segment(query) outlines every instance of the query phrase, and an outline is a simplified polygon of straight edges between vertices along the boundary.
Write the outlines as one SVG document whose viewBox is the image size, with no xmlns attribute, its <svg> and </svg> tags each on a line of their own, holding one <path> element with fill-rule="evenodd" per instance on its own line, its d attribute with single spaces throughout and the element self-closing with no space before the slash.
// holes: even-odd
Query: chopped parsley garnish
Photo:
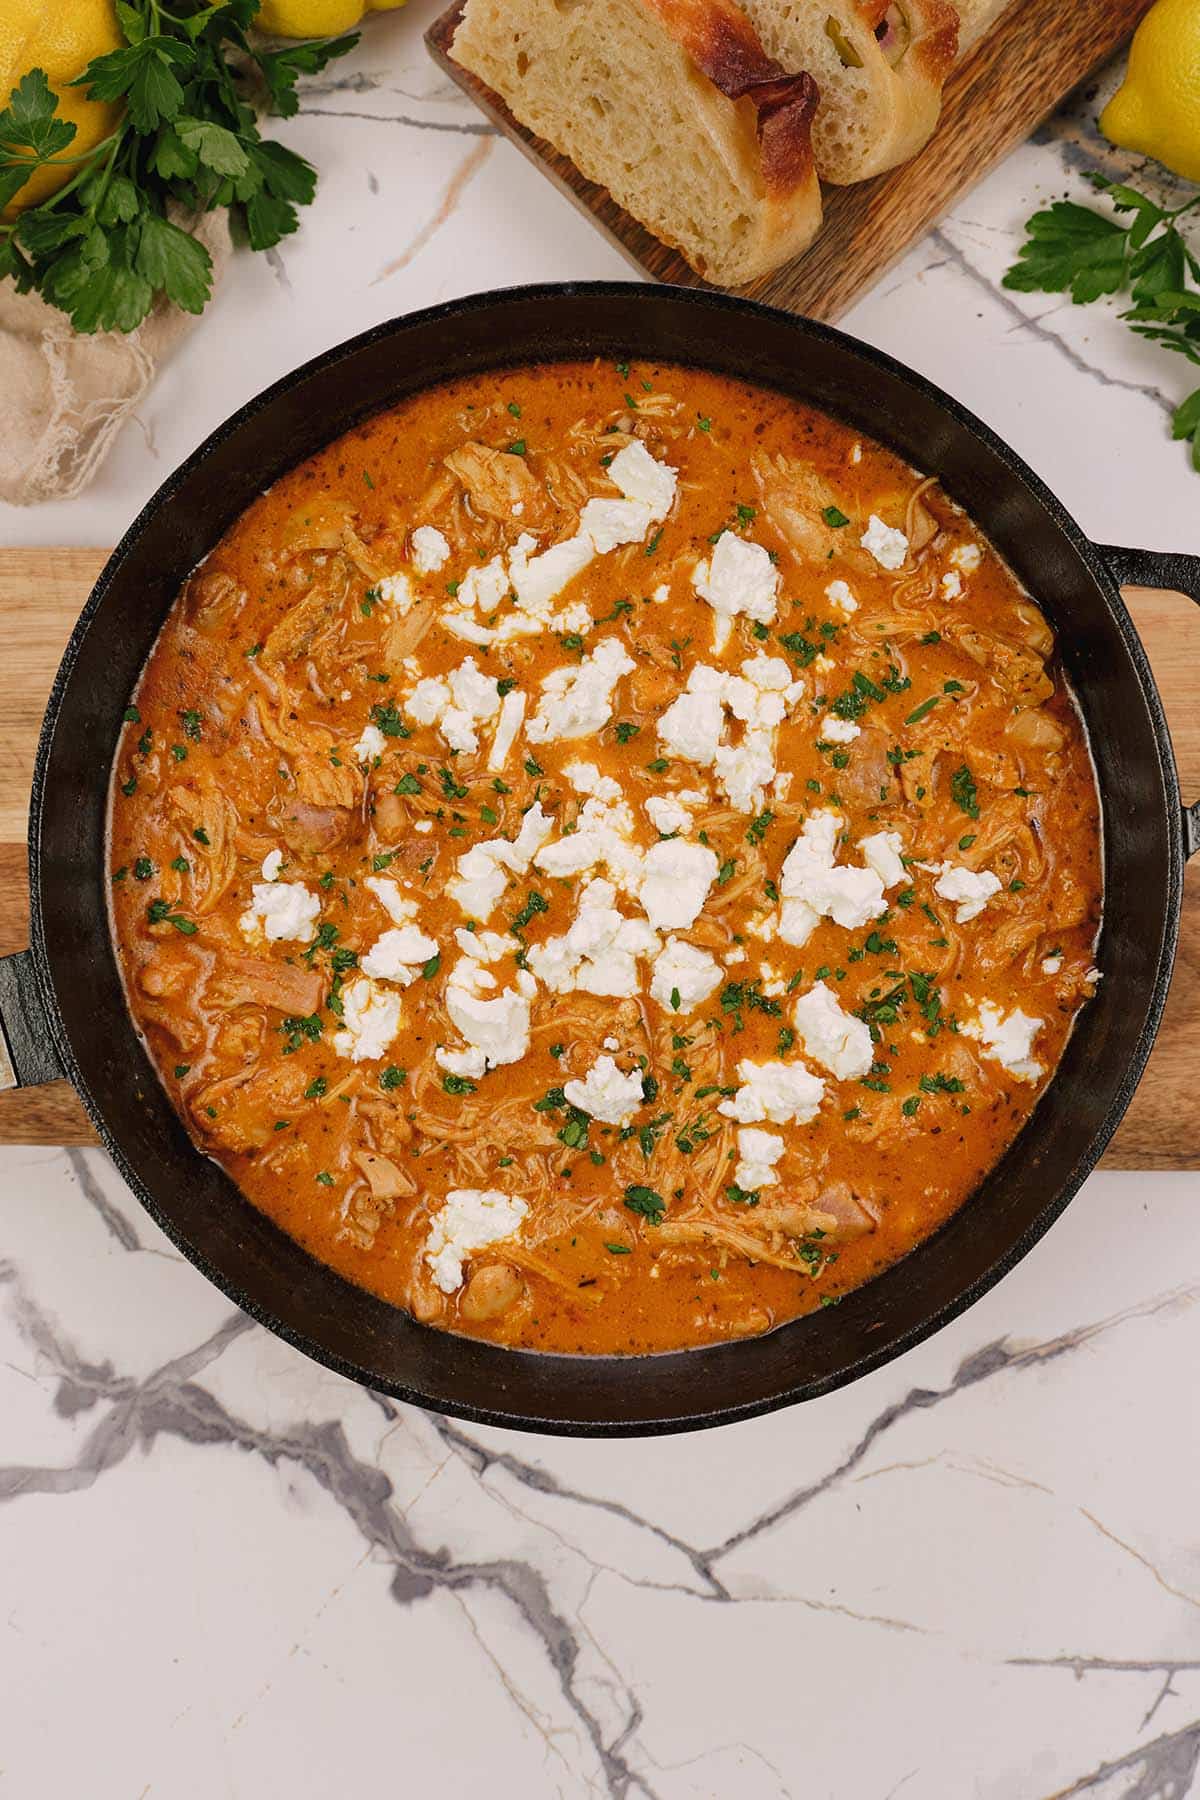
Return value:
<svg viewBox="0 0 1200 1800">
<path fill-rule="evenodd" d="M 446 1072 L 443 1076 L 442 1085 L 444 1090 L 447 1094 L 457 1096 L 477 1092 L 477 1084 L 473 1081 L 466 1077 Z"/>
<path fill-rule="evenodd" d="M 831 505 L 822 509 L 822 516 L 827 526 L 836 530 L 847 526 L 850 522 L 849 518 L 836 505 Z"/>
<path fill-rule="evenodd" d="M 905 725 L 915 724 L 928 715 L 939 703 L 941 695 L 934 695 L 929 698 L 911 712 L 905 719 Z"/>
<path fill-rule="evenodd" d="M 421 793 L 421 785 L 419 779 L 410 772 L 405 772 L 393 788 L 393 793 L 397 795 L 408 795 Z"/>
<path fill-rule="evenodd" d="M 525 904 L 510 922 L 510 931 L 515 935 L 519 935 L 530 923 L 535 916 L 549 911 L 548 902 L 539 892 L 533 890 L 528 893 Z"/>
<path fill-rule="evenodd" d="M 320 1037 L 323 1027 L 323 1023 L 319 1015 L 315 1014 L 305 1016 L 286 1016 L 279 1027 L 284 1039 L 283 1054 L 291 1054 L 298 1050 L 304 1042 L 315 1042 Z"/>
<path fill-rule="evenodd" d="M 723 887 L 732 879 L 736 872 L 737 866 L 736 859 L 728 858 L 721 865 L 717 877 L 717 885 Z"/>
<path fill-rule="evenodd" d="M 969 767 L 965 764 L 954 772 L 951 778 L 951 796 L 956 805 L 970 818 L 978 820 L 980 813 L 975 780 Z"/>
<path fill-rule="evenodd" d="M 422 978 L 427 981 L 432 980 L 437 973 L 441 964 L 441 954 L 439 950 L 426 961 L 421 970 Z"/>
<path fill-rule="evenodd" d="M 380 1088 L 386 1091 L 392 1091 L 405 1083 L 407 1076 L 407 1071 L 394 1065 L 390 1065 L 380 1072 L 379 1081 Z"/>
<path fill-rule="evenodd" d="M 627 743 L 641 731 L 638 725 L 625 721 L 617 722 L 615 729 L 617 741 L 621 744 Z"/>
<path fill-rule="evenodd" d="M 657 1226 L 661 1224 L 666 1211 L 666 1202 L 657 1192 L 646 1186 L 634 1184 L 626 1187 L 624 1194 L 624 1204 L 627 1209 L 645 1218 L 648 1224 Z"/>
<path fill-rule="evenodd" d="M 411 735 L 394 702 L 390 700 L 386 702 L 375 703 L 370 710 L 370 719 L 385 737 L 397 737 L 406 738 Z"/>
<path fill-rule="evenodd" d="M 748 841 L 755 845 L 760 845 L 774 819 L 774 814 L 769 810 L 765 810 L 753 819 L 745 834 Z"/>
<path fill-rule="evenodd" d="M 317 1076 L 307 1087 L 304 1094 L 305 1099 L 323 1098 L 327 1091 L 327 1079 L 323 1076 Z"/>
</svg>

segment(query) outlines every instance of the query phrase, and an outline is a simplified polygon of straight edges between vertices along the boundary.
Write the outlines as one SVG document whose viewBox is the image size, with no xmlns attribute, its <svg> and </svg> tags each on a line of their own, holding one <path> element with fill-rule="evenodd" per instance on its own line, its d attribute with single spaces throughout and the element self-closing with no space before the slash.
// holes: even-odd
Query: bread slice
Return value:
<svg viewBox="0 0 1200 1800">
<path fill-rule="evenodd" d="M 662 240 L 676 247 L 699 274 L 719 286 L 741 285 L 777 267 L 806 248 L 821 224 L 821 204 L 811 145 L 811 122 L 819 96 L 807 73 L 790 73 L 766 56 L 745 14 L 732 0 L 468 0 L 451 49 L 455 59 L 500 95 L 520 122 L 568 156 L 586 177 L 609 188 L 615 200 Z"/>
<path fill-rule="evenodd" d="M 741 0 L 766 52 L 788 66 L 808 69 L 817 81 L 821 97 L 813 128 L 814 155 L 820 178 L 838 185 L 860 181 L 894 167 L 914 155 L 933 134 L 940 112 L 942 85 L 955 60 L 958 30 L 957 8 L 943 0 L 777 0 Z"/>
<path fill-rule="evenodd" d="M 960 16 L 958 61 L 963 61 L 977 47 L 979 42 L 1012 0 L 957 0 L 957 9 Z"/>
</svg>

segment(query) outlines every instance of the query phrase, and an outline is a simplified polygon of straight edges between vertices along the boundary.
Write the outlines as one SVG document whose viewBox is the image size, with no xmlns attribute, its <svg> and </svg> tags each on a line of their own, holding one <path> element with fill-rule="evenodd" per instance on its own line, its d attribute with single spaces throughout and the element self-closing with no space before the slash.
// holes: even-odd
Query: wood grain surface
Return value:
<svg viewBox="0 0 1200 1800">
<path fill-rule="evenodd" d="M 947 211 L 953 202 L 1031 133 L 1034 128 L 1132 33 L 1151 0 L 1014 0 L 981 45 L 946 85 L 940 128 L 921 154 L 895 171 L 849 188 L 824 188 L 825 221 L 821 233 L 803 256 L 739 291 L 781 308 L 821 320 L 835 320 Z M 459 0 L 430 27 L 425 40 L 435 60 L 477 103 L 493 122 L 572 200 L 639 269 L 666 283 L 706 286 L 675 251 L 662 244 L 613 201 L 607 190 L 581 177 L 571 161 L 517 122 L 499 97 L 454 61 L 448 52 L 464 5 Z"/>
<path fill-rule="evenodd" d="M 100 550 L 33 549 L 0 551 L 0 955 L 20 949 L 29 942 L 25 844 L 26 811 L 41 716 L 61 651 L 107 552 Z M 1180 953 L 1162 1032 L 1138 1094 L 1106 1157 L 1107 1168 L 1178 1169 L 1200 1167 L 1195 1093 L 1200 1074 L 1200 857 L 1189 872 Z M 1200 613 L 1179 595 L 1128 588 L 1125 593 L 1150 655 L 1172 728 L 1185 799 L 1200 797 Z M 79 1102 L 65 1082 L 45 1087 L 0 1094 L 0 1143 L 80 1144 L 96 1141 Z"/>
</svg>

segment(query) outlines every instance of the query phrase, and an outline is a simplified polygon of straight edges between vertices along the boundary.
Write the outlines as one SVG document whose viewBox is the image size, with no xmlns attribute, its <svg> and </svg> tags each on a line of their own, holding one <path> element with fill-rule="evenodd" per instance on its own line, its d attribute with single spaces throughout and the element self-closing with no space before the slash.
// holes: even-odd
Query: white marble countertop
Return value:
<svg viewBox="0 0 1200 1800">
<path fill-rule="evenodd" d="M 649 1800 L 1178 1800 L 1200 1793 L 1200 1458 L 1193 1370 L 1200 1352 L 1199 1176 L 1098 1175 L 1020 1268 L 940 1336 L 848 1390 L 784 1414 L 690 1438 L 620 1444 L 535 1439 L 433 1419 L 370 1395 L 312 1365 L 236 1313 L 159 1235 L 97 1151 L 0 1152 L 0 1558 L 3 1604 L 0 1794 L 18 1800 L 317 1800 L 375 1786 L 447 1796 L 645 1796 Z M 431 0 L 374 21 L 357 55 L 309 86 L 301 116 L 281 130 L 322 170 L 321 198 L 277 257 L 238 256 L 208 315 L 164 373 L 90 492 L 24 514 L 0 507 L 0 543 L 111 543 L 164 476 L 232 407 L 301 360 L 389 315 L 488 285 L 627 274 L 619 256 L 447 86 L 420 48 Z M 1085 96 L 978 189 L 842 322 L 946 385 L 1016 445 L 1095 537 L 1200 551 L 1200 487 L 1166 428 L 1190 372 L 1100 310 L 1007 294 L 997 285 L 1032 206 L 1076 188 L 1082 166 L 1134 167 L 1097 143 Z"/>
</svg>

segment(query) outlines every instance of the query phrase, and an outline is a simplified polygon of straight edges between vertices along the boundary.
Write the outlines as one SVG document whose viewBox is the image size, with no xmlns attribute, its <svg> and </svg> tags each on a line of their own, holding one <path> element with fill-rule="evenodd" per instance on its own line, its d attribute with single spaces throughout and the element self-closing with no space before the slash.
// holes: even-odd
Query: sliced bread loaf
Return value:
<svg viewBox="0 0 1200 1800">
<path fill-rule="evenodd" d="M 959 61 L 964 60 L 977 46 L 979 42 L 1002 12 L 1013 0 L 957 0 L 957 7 L 960 17 L 959 40 Z"/>
<path fill-rule="evenodd" d="M 745 13 L 731 0 L 468 0 L 451 49 L 454 58 L 499 94 L 519 121 L 569 156 L 583 175 L 607 187 L 618 202 L 665 242 L 676 246 L 696 272 L 722 286 L 740 285 L 778 266 L 807 247 L 820 225 L 821 205 L 810 141 L 818 89 L 806 73 L 791 74 L 767 57 Z"/>
<path fill-rule="evenodd" d="M 932 135 L 939 117 L 943 81 L 955 62 L 959 17 L 948 0 L 903 0 L 903 5 L 886 0 L 743 0 L 744 7 L 768 54 L 790 67 L 803 67 L 813 74 L 821 93 L 813 130 L 813 145 L 819 176 L 835 185 L 856 182 L 892 168 L 917 152 Z M 995 0 L 974 0 L 975 5 L 995 4 Z"/>
</svg>

